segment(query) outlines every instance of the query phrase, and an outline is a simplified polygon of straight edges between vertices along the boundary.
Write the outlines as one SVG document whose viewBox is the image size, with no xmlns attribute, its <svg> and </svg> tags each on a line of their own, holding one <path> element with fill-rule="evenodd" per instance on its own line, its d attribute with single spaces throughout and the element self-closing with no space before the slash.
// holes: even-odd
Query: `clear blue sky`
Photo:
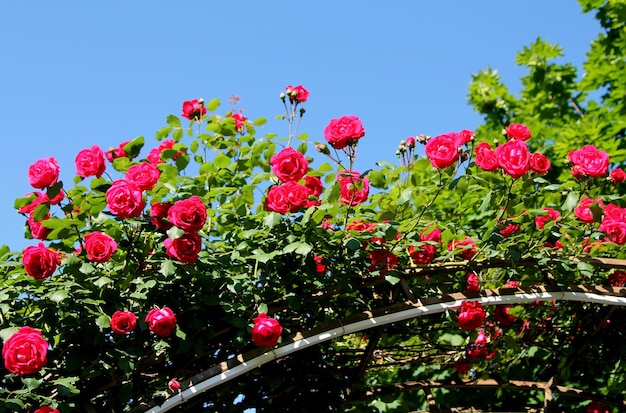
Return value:
<svg viewBox="0 0 626 413">
<path fill-rule="evenodd" d="M 323 140 L 322 131 L 330 118 L 353 114 L 361 117 L 367 133 L 360 143 L 356 169 L 367 170 L 380 160 L 395 161 L 395 151 L 400 140 L 420 133 L 432 135 L 476 127 L 482 119 L 467 105 L 467 92 L 471 74 L 489 66 L 498 69 L 506 82 L 515 90 L 522 72 L 514 65 L 515 52 L 539 37 L 564 46 L 567 60 L 579 65 L 600 28 L 591 15 L 583 15 L 576 0 L 478 1 L 355 1 L 222 1 L 171 2 L 138 0 L 130 1 L 92 2 L 74 0 L 59 2 L 37 1 L 4 1 L 0 6 L 1 81 L 0 118 L 1 135 L 0 170 L 4 186 L 0 198 L 1 242 L 19 250 L 35 242 L 23 240 L 25 220 L 13 208 L 13 200 L 32 190 L 27 181 L 27 167 L 39 158 L 54 156 L 58 159 L 67 188 L 73 183 L 75 154 L 94 143 L 105 149 L 142 134 L 150 143 L 168 114 L 180 114 L 182 101 L 197 97 L 221 99 L 226 109 L 226 99 L 235 93 L 242 98 L 240 105 L 251 119 L 261 116 L 272 119 L 283 110 L 278 96 L 287 84 L 303 84 L 311 94 L 300 131 L 310 133 L 310 140 Z M 287 124 L 270 122 L 264 130 L 287 135 Z"/>
</svg>

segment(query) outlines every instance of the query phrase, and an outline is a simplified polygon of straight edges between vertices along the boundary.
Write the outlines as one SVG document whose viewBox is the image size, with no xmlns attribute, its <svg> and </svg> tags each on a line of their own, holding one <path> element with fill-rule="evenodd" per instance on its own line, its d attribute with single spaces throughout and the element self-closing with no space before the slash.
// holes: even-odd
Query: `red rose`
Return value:
<svg viewBox="0 0 626 413">
<path fill-rule="evenodd" d="M 496 153 L 500 167 L 515 180 L 519 178 L 528 172 L 530 165 L 530 153 L 527 148 L 526 142 L 519 140 L 512 140 L 501 145 L 496 148 Z"/>
<path fill-rule="evenodd" d="M 233 113 L 229 116 L 235 120 L 235 124 L 237 131 L 241 131 L 243 129 L 244 123 L 247 119 L 243 114 L 239 113 Z"/>
<path fill-rule="evenodd" d="M 588 404 L 586 408 L 586 413 L 609 413 L 611 412 L 610 408 L 606 405 L 602 403 L 595 401 L 590 401 L 592 402 Z"/>
<path fill-rule="evenodd" d="M 455 251 L 455 254 L 458 254 L 459 252 L 463 259 L 468 260 L 472 259 L 477 253 L 477 249 L 475 241 L 468 236 L 465 236 L 463 240 L 452 240 L 448 245 L 448 251 Z"/>
<path fill-rule="evenodd" d="M 207 111 L 204 106 L 204 102 L 202 99 L 198 100 L 199 99 L 192 99 L 194 100 L 184 101 L 182 107 L 182 117 L 192 120 L 199 120 L 201 116 L 203 116 Z"/>
<path fill-rule="evenodd" d="M 97 145 L 93 145 L 91 148 L 80 150 L 75 159 L 76 169 L 76 174 L 84 178 L 92 176 L 101 177 L 104 172 L 106 167 L 103 152 Z"/>
<path fill-rule="evenodd" d="M 151 206 L 150 217 L 153 217 L 151 221 L 154 226 L 161 230 L 165 231 L 171 228 L 174 225 L 164 219 L 168 217 L 168 212 L 173 204 L 169 202 L 162 203 L 153 203 Z"/>
<path fill-rule="evenodd" d="M 324 274 L 326 270 L 326 266 L 323 263 L 323 258 L 319 256 L 314 256 L 314 260 L 316 264 L 316 272 L 320 274 Z"/>
<path fill-rule="evenodd" d="M 398 266 L 399 260 L 395 254 L 385 249 L 377 249 L 372 251 L 368 254 L 371 263 L 368 269 L 371 272 L 379 271 L 380 275 L 383 276 L 387 274 L 390 270 L 394 269 Z"/>
<path fill-rule="evenodd" d="M 88 259 L 93 262 L 98 262 L 100 263 L 108 261 L 117 249 L 117 244 L 112 237 L 105 233 L 101 232 L 92 232 L 84 236 L 84 244 Z"/>
<path fill-rule="evenodd" d="M 607 240 L 615 243 L 619 245 L 623 245 L 626 244 L 626 222 L 618 220 L 605 218 L 602 222 L 598 230 L 607 234 L 608 238 Z"/>
<path fill-rule="evenodd" d="M 46 240 L 49 233 L 49 229 L 43 226 L 42 222 L 46 220 L 50 217 L 50 213 L 41 221 L 35 221 L 32 211 L 27 219 L 27 223 L 29 227 L 31 235 L 34 239 Z"/>
<path fill-rule="evenodd" d="M 367 200 L 369 193 L 370 186 L 369 181 L 366 177 L 361 178 L 358 171 L 345 170 L 340 172 L 337 176 L 340 186 L 340 202 L 345 205 L 351 206 L 355 206 Z"/>
<path fill-rule="evenodd" d="M 496 171 L 499 167 L 497 156 L 495 151 L 489 148 L 481 148 L 480 151 L 478 146 L 476 149 L 476 157 L 475 162 L 477 166 L 483 170 L 488 171 Z"/>
<path fill-rule="evenodd" d="M 408 137 L 405 142 L 406 147 L 411 148 L 411 149 L 415 147 L 416 146 L 416 142 L 415 137 L 411 136 L 412 137 Z"/>
<path fill-rule="evenodd" d="M 552 220 L 556 222 L 560 217 L 561 216 L 560 212 L 555 210 L 551 208 L 544 208 L 542 209 L 548 213 L 546 214 L 535 217 L 535 223 L 538 229 L 543 229 L 547 223 L 548 222 Z"/>
<path fill-rule="evenodd" d="M 604 207 L 604 219 L 613 219 L 622 221 L 626 221 L 626 208 L 622 208 L 614 204 L 610 203 Z"/>
<path fill-rule="evenodd" d="M 626 272 L 624 271 L 616 270 L 616 271 L 609 275 L 608 280 L 609 284 L 614 287 L 624 287 L 626 284 Z"/>
<path fill-rule="evenodd" d="M 109 162 L 113 162 L 114 159 L 125 157 L 128 157 L 128 154 L 125 152 L 124 147 L 131 141 L 124 141 L 116 148 L 110 148 L 105 154 L 106 157 Z"/>
<path fill-rule="evenodd" d="M 365 131 L 359 118 L 355 116 L 344 116 L 340 118 L 332 119 L 324 129 L 324 137 L 334 149 L 342 149 L 349 145 L 355 144 L 359 139 L 365 135 Z"/>
<path fill-rule="evenodd" d="M 485 311 L 482 306 L 479 302 L 471 301 L 464 301 L 461 306 L 461 309 L 458 317 L 458 321 L 459 327 L 463 330 L 474 330 L 482 325 L 484 321 L 486 315 Z"/>
<path fill-rule="evenodd" d="M 479 282 L 479 280 L 477 276 L 474 272 L 468 272 L 466 276 L 466 287 L 464 291 L 465 292 L 476 292 L 480 291 Z"/>
<path fill-rule="evenodd" d="M 469 364 L 467 360 L 466 359 L 462 359 L 460 360 L 459 360 L 454 363 L 454 367 L 459 374 L 461 375 L 465 375 L 469 373 Z"/>
<path fill-rule="evenodd" d="M 168 150 L 172 150 L 175 143 L 171 138 L 162 142 L 157 148 L 153 148 L 149 153 L 147 157 L 148 162 L 156 165 L 165 162 L 161 158 L 164 151 Z M 184 152 L 178 151 L 172 158 L 174 161 Z"/>
<path fill-rule="evenodd" d="M 309 189 L 305 186 L 292 181 L 270 187 L 264 205 L 266 210 L 277 212 L 283 214 L 291 212 L 296 212 L 301 209 L 307 207 L 308 199 L 310 193 Z"/>
<path fill-rule="evenodd" d="M 41 331 L 32 328 L 27 326 L 23 326 L 6 340 L 3 346 L 2 355 L 7 370 L 14 374 L 25 375 L 36 373 L 47 363 L 48 342 L 42 338 Z"/>
<path fill-rule="evenodd" d="M 431 241 L 439 243 L 441 243 L 441 231 L 437 228 L 430 229 L 428 226 L 427 228 L 423 230 L 420 234 L 420 237 L 421 241 Z M 428 233 L 426 232 L 428 229 Z"/>
<path fill-rule="evenodd" d="M 428 244 L 424 244 L 416 247 L 412 245 L 408 247 L 408 253 L 412 260 L 414 264 L 418 265 L 423 264 L 428 264 L 432 262 L 435 256 L 436 251 L 436 247 L 432 245 Z"/>
<path fill-rule="evenodd" d="M 594 145 L 586 145 L 580 149 L 569 152 L 568 157 L 570 161 L 574 164 L 572 171 L 575 176 L 579 177 L 581 174 L 597 178 L 605 176 L 608 171 L 609 157 L 605 151 L 599 151 Z M 575 166 L 576 171 L 573 170 Z"/>
<path fill-rule="evenodd" d="M 54 409 L 50 407 L 46 406 L 41 406 L 40 408 L 34 411 L 34 413 L 59 413 L 59 411 L 58 409 Z"/>
<path fill-rule="evenodd" d="M 428 140 L 425 147 L 425 153 L 434 167 L 440 169 L 448 167 L 456 163 L 459 158 L 459 151 L 458 151 L 460 139 L 457 133 L 449 133 L 440 135 Z"/>
<path fill-rule="evenodd" d="M 137 217 L 141 215 L 145 205 L 142 196 L 142 191 L 134 184 L 124 179 L 119 179 L 121 180 L 114 181 L 111 187 L 107 190 L 106 195 L 107 205 L 111 213 L 121 218 Z"/>
<path fill-rule="evenodd" d="M 136 326 L 137 322 L 136 323 L 137 317 L 133 312 L 127 311 L 116 311 L 111 317 L 110 326 L 113 332 L 117 334 L 127 334 L 134 330 Z"/>
<path fill-rule="evenodd" d="M 178 238 L 174 239 L 169 238 L 165 239 L 164 244 L 167 255 L 183 263 L 195 263 L 202 248 L 202 242 L 200 236 L 193 232 L 187 232 Z"/>
<path fill-rule="evenodd" d="M 580 201 L 578 205 L 574 210 L 575 216 L 583 222 L 589 224 L 594 222 L 593 214 L 590 209 L 592 204 L 597 203 L 601 209 L 604 207 L 602 200 L 598 199 L 591 199 L 587 197 L 583 197 Z"/>
<path fill-rule="evenodd" d="M 168 337 L 175 328 L 177 323 L 176 317 L 171 309 L 167 307 L 163 307 L 162 309 L 156 308 L 151 310 L 147 315 L 145 320 L 148 324 L 149 329 L 159 336 L 164 337 Z"/>
<path fill-rule="evenodd" d="M 481 329 L 478 334 L 472 347 L 468 351 L 468 355 L 472 360 L 476 360 L 487 357 L 488 353 L 487 346 L 487 340 L 485 332 Z"/>
<path fill-rule="evenodd" d="M 276 319 L 268 317 L 266 313 L 260 313 L 257 317 L 253 319 L 254 325 L 252 329 L 252 339 L 256 346 L 263 347 L 272 347 L 276 345 L 282 333 L 283 328 Z"/>
<path fill-rule="evenodd" d="M 55 158 L 51 157 L 47 159 L 39 159 L 29 167 L 28 174 L 29 184 L 35 188 L 40 189 L 46 188 L 54 185 L 57 183 L 59 176 L 59 166 Z"/>
<path fill-rule="evenodd" d="M 287 147 L 279 152 L 279 153 L 271 157 L 270 162 L 272 170 L 275 174 L 282 182 L 298 181 L 308 172 L 308 161 L 304 155 L 290 147 Z"/>
<path fill-rule="evenodd" d="M 547 158 L 543 154 L 537 153 L 532 153 L 530 160 L 530 169 L 534 172 L 538 174 L 546 174 L 550 168 L 551 164 Z"/>
<path fill-rule="evenodd" d="M 22 257 L 22 262 L 25 270 L 28 274 L 37 279 L 43 279 L 51 276 L 61 262 L 59 254 L 45 247 L 44 243 L 40 243 L 36 246 L 30 246 L 24 249 Z"/>
<path fill-rule="evenodd" d="M 458 133 L 459 141 L 459 145 L 463 145 L 468 143 L 469 142 L 473 139 L 475 135 L 474 131 L 468 130 L 462 130 L 462 131 Z"/>
<path fill-rule="evenodd" d="M 309 95 L 309 91 L 302 86 L 299 85 L 294 87 L 290 86 L 286 86 L 286 94 L 289 98 L 290 101 L 294 101 L 300 103 L 304 102 L 308 99 Z"/>
<path fill-rule="evenodd" d="M 620 184 L 626 181 L 626 172 L 624 172 L 621 168 L 617 168 L 610 172 L 610 180 L 615 184 Z"/>
<path fill-rule="evenodd" d="M 320 178 L 316 176 L 305 176 L 304 178 L 305 182 L 304 186 L 309 189 L 309 198 L 306 206 L 307 208 L 313 206 L 320 205 L 321 201 L 317 198 L 322 194 L 323 190 L 322 182 Z M 314 197 L 314 199 L 310 198 Z"/>
<path fill-rule="evenodd" d="M 202 200 L 197 196 L 194 195 L 187 199 L 176 201 L 168 211 L 168 218 L 171 223 L 186 231 L 192 232 L 196 232 L 202 229 L 206 221 L 207 215 L 206 207 Z"/>
<path fill-rule="evenodd" d="M 516 317 L 510 314 L 509 315 L 510 305 L 496 305 L 494 313 L 494 318 L 500 325 L 504 327 L 508 327 L 512 325 L 515 321 Z"/>
<path fill-rule="evenodd" d="M 175 391 L 180 390 L 181 386 L 179 382 L 177 380 L 173 379 L 169 381 L 168 386 L 168 387 L 171 391 Z"/>
<path fill-rule="evenodd" d="M 515 140 L 528 141 L 531 137 L 531 132 L 527 126 L 522 124 L 512 123 L 505 130 L 505 134 L 510 138 Z"/>
<path fill-rule="evenodd" d="M 142 162 L 132 166 L 126 171 L 126 180 L 134 184 L 142 190 L 148 190 L 153 189 L 160 177 L 160 171 L 154 164 L 146 162 Z"/>
<path fill-rule="evenodd" d="M 498 232 L 505 238 L 512 236 L 512 235 L 520 230 L 520 226 L 515 224 L 509 224 Z"/>
<path fill-rule="evenodd" d="M 359 220 L 355 220 L 353 221 L 352 221 L 346 225 L 346 230 L 351 230 L 359 232 L 363 232 L 365 231 L 370 232 L 374 232 L 376 229 L 376 224 L 374 223 L 369 223 Z"/>
</svg>

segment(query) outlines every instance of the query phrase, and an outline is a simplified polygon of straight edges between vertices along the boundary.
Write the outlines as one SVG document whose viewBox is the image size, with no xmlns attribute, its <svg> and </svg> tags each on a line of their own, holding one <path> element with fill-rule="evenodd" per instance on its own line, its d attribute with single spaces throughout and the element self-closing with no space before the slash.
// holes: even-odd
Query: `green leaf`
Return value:
<svg viewBox="0 0 626 413">
<path fill-rule="evenodd" d="M 175 240 L 181 237 L 185 234 L 184 230 L 175 226 L 172 227 L 166 231 L 167 234 L 170 239 Z"/>
<path fill-rule="evenodd" d="M 492 199 L 493 193 L 493 191 L 490 191 L 483 199 L 483 200 L 479 208 L 479 210 L 484 212 L 485 211 L 488 209 Z"/>
<path fill-rule="evenodd" d="M 413 189 L 411 188 L 407 188 L 402 191 L 402 192 L 398 198 L 397 203 L 398 206 L 402 205 L 408 202 L 412 199 Z"/>
<path fill-rule="evenodd" d="M 95 272 L 95 268 L 92 264 L 88 263 L 83 263 L 79 269 L 80 272 L 86 275 L 90 274 L 94 272 Z"/>
<path fill-rule="evenodd" d="M 163 275 L 166 276 L 170 276 L 176 273 L 176 269 L 175 265 L 173 261 L 168 259 L 169 260 L 164 260 L 161 264 L 159 272 Z"/>
<path fill-rule="evenodd" d="M 181 122 L 179 118 L 176 116 L 171 114 L 167 116 L 166 121 L 170 127 L 171 126 L 173 128 L 181 128 Z"/>
<path fill-rule="evenodd" d="M 45 202 L 38 205 L 37 206 L 33 212 L 33 219 L 37 222 L 44 220 L 45 220 L 50 211 L 50 204 L 46 202 Z"/>
<path fill-rule="evenodd" d="M 465 342 L 465 338 L 462 336 L 458 334 L 447 333 L 443 333 L 440 337 L 439 340 L 444 343 L 447 344 L 457 347 L 463 345 Z"/>
<path fill-rule="evenodd" d="M 9 327 L 0 330 L 0 337 L 4 343 L 11 335 L 12 335 L 18 331 L 19 327 Z"/>
<path fill-rule="evenodd" d="M 81 392 L 74 386 L 74 382 L 78 381 L 78 377 L 65 377 L 63 378 L 59 378 L 52 383 L 55 384 L 60 394 L 67 396 L 71 394 L 77 394 Z"/>
<path fill-rule="evenodd" d="M 256 126 L 260 126 L 264 125 L 267 121 L 267 119 L 262 117 L 258 118 L 253 121 L 253 125 Z"/>
<path fill-rule="evenodd" d="M 355 251 L 361 248 L 361 242 L 358 240 L 354 238 L 350 238 L 344 242 L 344 246 L 349 250 L 351 251 Z"/>
<path fill-rule="evenodd" d="M 275 227 L 277 225 L 281 222 L 282 216 L 281 214 L 274 212 L 269 212 L 263 219 L 263 223 L 266 227 L 271 228 Z"/>
<path fill-rule="evenodd" d="M 216 167 L 221 168 L 227 168 L 231 163 L 231 159 L 223 153 L 218 153 L 220 154 L 217 154 L 213 161 L 213 163 Z"/>
<path fill-rule="evenodd" d="M 96 287 L 101 288 L 108 284 L 112 284 L 113 282 L 114 281 L 110 278 L 106 276 L 101 276 L 92 283 L 96 286 Z"/>
<path fill-rule="evenodd" d="M 102 329 L 109 328 L 111 319 L 107 314 L 102 314 L 95 320 L 96 325 Z"/>
<path fill-rule="evenodd" d="M 565 211 L 570 212 L 577 206 L 579 199 L 580 195 L 579 192 L 575 191 L 570 191 L 565 201 L 562 206 L 562 210 Z"/>
<path fill-rule="evenodd" d="M 268 311 L 268 305 L 264 303 L 260 303 L 257 309 L 258 314 L 259 313 L 267 313 Z"/>
<path fill-rule="evenodd" d="M 212 99 L 207 103 L 205 105 L 206 109 L 211 112 L 215 112 L 218 108 L 220 105 L 220 100 L 215 98 L 213 99 Z"/>
<path fill-rule="evenodd" d="M 139 136 L 126 144 L 123 149 L 128 155 L 128 157 L 132 159 L 138 156 L 145 143 L 145 140 L 143 136 Z"/>
<path fill-rule="evenodd" d="M 41 385 L 41 381 L 35 378 L 22 378 L 22 381 L 29 391 L 32 391 L 36 389 Z"/>
<path fill-rule="evenodd" d="M 64 290 L 56 290 L 49 294 L 48 297 L 49 299 L 57 304 L 61 302 L 69 296 L 69 292 L 67 290 L 63 289 Z"/>
</svg>

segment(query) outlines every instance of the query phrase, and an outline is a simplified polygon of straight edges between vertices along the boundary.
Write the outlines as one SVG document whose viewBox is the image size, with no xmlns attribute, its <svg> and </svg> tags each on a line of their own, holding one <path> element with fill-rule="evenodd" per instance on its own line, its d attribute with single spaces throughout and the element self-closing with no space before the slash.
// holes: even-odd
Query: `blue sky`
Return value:
<svg viewBox="0 0 626 413">
<path fill-rule="evenodd" d="M 566 60 L 578 65 L 601 28 L 591 14 L 583 15 L 576 0 L 478 1 L 334 1 L 296 2 L 292 1 L 186 2 L 144 1 L 74 2 L 8 1 L 0 5 L 0 39 L 2 53 L 0 115 L 1 134 L 0 171 L 4 185 L 0 199 L 1 243 L 18 250 L 34 242 L 23 240 L 25 219 L 13 210 L 13 200 L 32 190 L 27 182 L 27 167 L 39 158 L 54 156 L 61 163 L 61 177 L 69 187 L 74 175 L 74 157 L 78 151 L 96 144 L 104 149 L 143 134 L 149 145 L 168 114 L 180 114 L 182 101 L 194 98 L 220 98 L 226 111 L 228 96 L 238 94 L 249 118 L 264 117 L 272 119 L 283 111 L 278 95 L 288 84 L 305 86 L 311 94 L 300 131 L 309 133 L 311 142 L 323 140 L 322 130 L 331 118 L 354 114 L 362 119 L 367 134 L 360 142 L 356 169 L 367 170 L 380 160 L 395 161 L 395 151 L 400 140 L 420 133 L 432 135 L 476 127 L 481 120 L 466 103 L 471 74 L 488 67 L 496 68 L 514 91 L 523 72 L 515 66 L 515 52 L 540 37 L 565 48 Z M 287 124 L 271 121 L 263 131 L 287 135 Z"/>
</svg>

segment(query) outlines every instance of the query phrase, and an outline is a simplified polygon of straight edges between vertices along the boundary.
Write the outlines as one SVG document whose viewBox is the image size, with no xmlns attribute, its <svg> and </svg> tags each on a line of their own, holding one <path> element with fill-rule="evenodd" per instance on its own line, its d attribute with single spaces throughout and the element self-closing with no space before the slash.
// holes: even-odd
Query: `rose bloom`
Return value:
<svg viewBox="0 0 626 413">
<path fill-rule="evenodd" d="M 37 373 L 47 362 L 48 342 L 42 338 L 41 331 L 32 328 L 27 326 L 23 326 L 5 341 L 2 350 L 2 356 L 4 360 L 5 366 L 10 373 L 21 375 L 27 375 Z"/>
<path fill-rule="evenodd" d="M 610 408 L 606 405 L 602 403 L 595 401 L 590 401 L 592 402 L 588 404 L 586 408 L 586 413 L 609 413 L 611 412 Z"/>
<path fill-rule="evenodd" d="M 76 174 L 84 178 L 92 176 L 101 177 L 106 168 L 103 151 L 96 145 L 94 145 L 90 148 L 79 151 L 75 159 L 76 170 Z"/>
<path fill-rule="evenodd" d="M 487 340 L 485 332 L 481 329 L 478 334 L 472 347 L 468 352 L 468 356 L 473 360 L 476 360 L 487 357 L 488 353 L 487 344 Z"/>
<path fill-rule="evenodd" d="M 41 406 L 40 408 L 34 411 L 34 413 L 59 413 L 59 411 L 58 409 L 54 409 L 50 407 L 46 406 Z"/>
<path fill-rule="evenodd" d="M 366 231 L 371 233 L 375 231 L 377 227 L 375 223 L 368 223 L 361 220 L 354 220 L 347 224 L 345 229 L 348 230 L 352 230 L 358 232 L 362 232 Z"/>
<path fill-rule="evenodd" d="M 515 224 L 509 224 L 498 232 L 505 238 L 509 237 L 520 230 L 520 226 Z"/>
<path fill-rule="evenodd" d="M 509 315 L 510 305 L 495 305 L 494 317 L 495 321 L 499 323 L 502 327 L 508 327 L 512 325 L 515 321 L 516 317 L 510 314 Z"/>
<path fill-rule="evenodd" d="M 466 287 L 464 291 L 465 292 L 476 292 L 480 291 L 479 282 L 479 280 L 477 276 L 474 272 L 468 272 L 466 276 Z"/>
<path fill-rule="evenodd" d="M 448 245 L 448 251 L 455 251 L 455 255 L 456 254 L 460 253 L 463 259 L 468 260 L 472 259 L 477 253 L 477 249 L 475 241 L 468 236 L 465 236 L 463 240 L 452 240 Z"/>
<path fill-rule="evenodd" d="M 150 310 L 145 319 L 150 330 L 159 336 L 164 337 L 168 337 L 175 328 L 177 321 L 176 317 L 171 309 L 167 307 L 163 307 L 162 309 L 157 308 Z"/>
<path fill-rule="evenodd" d="M 617 220 L 626 221 L 626 208 L 622 208 L 614 204 L 610 203 L 604 207 L 604 219 L 613 219 Z"/>
<path fill-rule="evenodd" d="M 255 344 L 260 347 L 272 347 L 276 345 L 282 333 L 283 328 L 276 319 L 268 317 L 266 313 L 260 313 L 257 317 L 253 319 L 254 325 L 252 329 L 252 339 Z"/>
<path fill-rule="evenodd" d="M 515 140 L 528 141 L 531 137 L 531 132 L 527 126 L 522 124 L 512 123 L 505 130 L 505 134 L 510 138 Z"/>
<path fill-rule="evenodd" d="M 615 243 L 619 245 L 623 245 L 626 244 L 626 222 L 618 220 L 605 218 L 602 222 L 598 230 L 607 234 L 609 239 L 605 239 Z"/>
<path fill-rule="evenodd" d="M 355 171 L 345 170 L 340 172 L 337 176 L 340 186 L 340 202 L 345 205 L 354 206 L 366 201 L 368 197 L 370 187 L 368 178 L 360 178 L 360 173 Z"/>
<path fill-rule="evenodd" d="M 601 209 L 604 205 L 601 199 L 591 199 L 587 197 L 583 197 L 579 202 L 578 206 L 574 209 L 574 213 L 577 218 L 583 222 L 589 224 L 594 222 L 593 214 L 590 209 L 592 204 L 597 203 Z"/>
<path fill-rule="evenodd" d="M 176 201 L 168 211 L 168 218 L 171 223 L 186 231 L 196 232 L 202 229 L 206 221 L 207 215 L 206 207 L 203 201 L 199 197 L 194 195 L 187 199 Z"/>
<path fill-rule="evenodd" d="M 412 245 L 408 247 L 408 253 L 412 260 L 414 264 L 418 265 L 423 264 L 428 264 L 432 262 L 435 256 L 436 251 L 436 247 L 432 245 L 428 244 L 424 244 L 419 246 L 414 246 Z"/>
<path fill-rule="evenodd" d="M 192 99 L 194 100 L 184 101 L 182 107 L 182 112 L 183 112 L 181 116 L 190 120 L 197 120 L 207 112 L 206 108 L 204 106 L 204 100 Z"/>
<path fill-rule="evenodd" d="M 608 280 L 609 284 L 614 287 L 624 287 L 626 284 L 626 272 L 624 271 L 616 270 L 611 274 L 609 275 Z"/>
<path fill-rule="evenodd" d="M 46 188 L 55 185 L 58 181 L 60 168 L 55 158 L 51 157 L 47 159 L 39 159 L 29 167 L 28 174 L 29 184 L 35 188 L 40 189 Z"/>
<path fill-rule="evenodd" d="M 286 86 L 286 95 L 289 97 L 290 101 L 294 101 L 298 103 L 302 103 L 308 100 L 309 95 L 309 91 L 302 86 L 303 85 L 299 85 L 294 87 L 292 86 Z"/>
<path fill-rule="evenodd" d="M 289 181 L 281 185 L 274 185 L 269 190 L 265 202 L 265 206 L 266 210 L 277 212 L 283 214 L 291 212 L 296 212 L 301 209 L 306 207 L 309 199 L 310 189 L 293 181 Z"/>
<path fill-rule="evenodd" d="M 550 168 L 551 164 L 547 158 L 543 154 L 537 153 L 532 153 L 530 160 L 530 169 L 534 172 L 538 174 L 546 174 Z"/>
<path fill-rule="evenodd" d="M 530 153 L 527 148 L 526 142 L 519 140 L 512 140 L 501 145 L 496 148 L 496 153 L 500 167 L 509 175 L 514 179 L 517 179 L 524 175 L 528 172 L 530 165 Z"/>
<path fill-rule="evenodd" d="M 459 141 L 459 145 L 463 145 L 468 143 L 469 142 L 473 139 L 475 135 L 474 131 L 468 130 L 462 130 L 462 131 L 458 133 Z"/>
<path fill-rule="evenodd" d="M 420 237 L 421 241 L 433 241 L 439 243 L 441 243 L 441 231 L 437 228 L 433 228 L 431 231 L 429 227 L 425 228 L 420 234 Z M 428 233 L 425 231 L 429 230 Z"/>
<path fill-rule="evenodd" d="M 461 375 L 465 375 L 469 373 L 469 364 L 467 360 L 465 359 L 460 359 L 454 363 L 454 367 L 459 374 Z"/>
<path fill-rule="evenodd" d="M 24 249 L 22 255 L 22 263 L 27 274 L 37 279 L 43 279 L 51 276 L 60 264 L 61 260 L 58 253 L 47 248 L 43 243 L 40 243 L 36 246 L 30 246 Z"/>
<path fill-rule="evenodd" d="M 175 239 L 167 238 L 164 243 L 167 255 L 183 263 L 195 263 L 202 248 L 202 240 L 198 234 L 191 232 L 187 232 L 180 237 Z"/>
<path fill-rule="evenodd" d="M 592 145 L 586 145 L 580 149 L 569 152 L 568 157 L 571 162 L 577 167 L 576 174 L 579 175 L 581 174 L 597 178 L 605 176 L 608 173 L 609 157 L 605 151 L 601 151 Z"/>
<path fill-rule="evenodd" d="M 131 141 L 124 141 L 116 148 L 110 148 L 105 154 L 106 158 L 109 162 L 113 162 L 114 159 L 125 157 L 128 157 L 128 154 L 125 152 L 124 147 Z"/>
<path fill-rule="evenodd" d="M 610 172 L 610 180 L 615 184 L 620 184 L 626 181 L 626 172 L 624 172 L 621 168 L 617 168 Z"/>
<path fill-rule="evenodd" d="M 129 181 L 121 178 L 120 180 L 114 181 L 111 187 L 107 190 L 106 195 L 107 205 L 111 213 L 121 218 L 140 217 L 145 205 L 142 196 L 142 192 L 136 185 Z"/>
<path fill-rule="evenodd" d="M 146 162 L 142 162 L 131 166 L 127 171 L 125 176 L 126 180 L 135 184 L 141 190 L 150 190 L 154 188 L 159 179 L 161 173 L 157 167 L 154 164 Z"/>
<path fill-rule="evenodd" d="M 309 189 L 310 193 L 309 194 L 309 198 L 306 207 L 316 206 L 321 204 L 321 200 L 317 199 L 322 193 L 323 189 L 322 183 L 320 178 L 315 176 L 305 176 L 304 178 L 305 182 L 304 186 Z"/>
<path fill-rule="evenodd" d="M 50 218 L 50 214 L 48 214 L 43 220 L 39 221 L 35 221 L 34 217 L 32 211 L 28 217 L 27 222 L 31 235 L 35 239 L 46 240 L 50 230 L 43 225 L 43 221 L 44 221 Z"/>
<path fill-rule="evenodd" d="M 149 214 L 152 218 L 151 223 L 157 228 L 165 231 L 171 228 L 174 225 L 164 219 L 168 217 L 168 212 L 173 204 L 169 202 L 165 202 L 161 203 L 153 203 L 151 206 L 150 214 Z"/>
<path fill-rule="evenodd" d="M 355 144 L 359 139 L 365 135 L 365 131 L 359 118 L 355 116 L 344 116 L 340 118 L 332 119 L 324 129 L 324 137 L 334 149 L 342 149 L 349 145 Z"/>
<path fill-rule="evenodd" d="M 380 275 L 383 276 L 387 274 L 390 270 L 394 269 L 398 266 L 399 260 L 395 254 L 385 249 L 377 249 L 370 252 L 369 256 L 371 264 L 368 268 L 369 272 L 379 271 Z"/>
<path fill-rule="evenodd" d="M 326 270 L 326 265 L 323 264 L 323 258 L 319 256 L 315 255 L 317 256 L 314 256 L 314 261 L 316 264 L 316 272 L 319 274 L 324 274 Z"/>
<path fill-rule="evenodd" d="M 229 116 L 235 120 L 235 124 L 237 131 L 241 131 L 243 129 L 244 123 L 247 119 L 243 114 L 239 113 L 233 113 Z"/>
<path fill-rule="evenodd" d="M 169 381 L 168 386 L 168 387 L 171 391 L 175 391 L 180 390 L 181 386 L 179 382 L 177 380 L 173 379 Z"/>
<path fill-rule="evenodd" d="M 440 169 L 448 167 L 456 163 L 459 158 L 459 152 L 458 150 L 460 139 L 457 133 L 451 133 L 440 135 L 428 140 L 425 146 L 425 153 L 434 167 Z"/>
<path fill-rule="evenodd" d="M 406 147 L 410 148 L 414 148 L 416 146 L 416 142 L 414 137 L 410 136 L 412 137 L 408 137 L 405 142 L 406 146 Z"/>
<path fill-rule="evenodd" d="M 308 161 L 304 155 L 290 147 L 287 147 L 271 157 L 270 162 L 273 172 L 282 182 L 299 181 L 308 172 Z"/>
<path fill-rule="evenodd" d="M 548 213 L 546 214 L 535 217 L 535 223 L 538 229 L 543 229 L 548 222 L 552 220 L 556 222 L 560 217 L 561 216 L 560 212 L 551 208 L 544 208 L 542 209 Z"/>
<path fill-rule="evenodd" d="M 134 330 L 137 324 L 137 317 L 133 312 L 129 311 L 121 311 L 117 310 L 111 317 L 110 326 L 113 332 L 117 334 L 127 334 Z"/>
<path fill-rule="evenodd" d="M 84 244 L 88 259 L 93 262 L 107 262 L 115 252 L 117 249 L 117 244 L 112 237 L 105 233 L 101 232 L 92 232 L 84 236 Z"/>
<path fill-rule="evenodd" d="M 161 159 L 162 153 L 166 150 L 173 150 L 173 147 L 175 144 L 174 140 L 170 139 L 167 139 L 160 144 L 157 148 L 153 148 L 149 153 L 147 157 L 147 161 L 155 165 L 166 162 Z M 178 151 L 172 158 L 174 161 L 184 152 Z"/>
<path fill-rule="evenodd" d="M 481 148 L 481 151 L 477 146 L 476 151 L 476 157 L 475 162 L 477 166 L 483 170 L 492 172 L 497 170 L 499 167 L 496 151 L 489 148 Z"/>
<path fill-rule="evenodd" d="M 459 327 L 463 330 L 474 330 L 482 325 L 484 321 L 486 315 L 485 311 L 482 306 L 481 303 L 473 301 L 464 301 L 461 306 L 460 312 L 458 317 L 458 321 Z"/>
</svg>

